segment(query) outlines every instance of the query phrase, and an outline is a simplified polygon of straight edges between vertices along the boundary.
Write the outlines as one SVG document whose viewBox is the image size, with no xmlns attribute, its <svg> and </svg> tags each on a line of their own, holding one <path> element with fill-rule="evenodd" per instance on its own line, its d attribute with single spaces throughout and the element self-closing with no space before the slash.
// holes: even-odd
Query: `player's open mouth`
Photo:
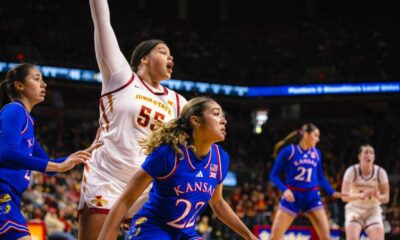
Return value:
<svg viewBox="0 0 400 240">
<path fill-rule="evenodd" d="M 172 74 L 172 71 L 174 64 L 173 62 L 167 64 L 167 68 Z"/>
</svg>

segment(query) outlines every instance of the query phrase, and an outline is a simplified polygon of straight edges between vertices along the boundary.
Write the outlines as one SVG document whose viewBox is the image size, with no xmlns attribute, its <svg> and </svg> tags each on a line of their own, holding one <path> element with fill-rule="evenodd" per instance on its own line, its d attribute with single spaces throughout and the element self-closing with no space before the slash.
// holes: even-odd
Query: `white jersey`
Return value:
<svg viewBox="0 0 400 240">
<path fill-rule="evenodd" d="M 169 89 L 162 87 L 162 91 L 158 92 L 139 78 L 136 74 L 132 72 L 131 77 L 124 85 L 110 92 L 103 94 L 100 98 L 100 119 L 101 131 L 99 140 L 105 143 L 92 153 L 92 159 L 88 161 L 88 165 L 84 170 L 81 188 L 81 197 L 78 209 L 82 209 L 86 203 L 91 208 L 109 210 L 120 196 L 128 182 L 144 161 L 146 156 L 139 146 L 139 140 L 144 138 L 149 135 L 152 130 L 155 130 L 157 121 L 166 122 L 179 116 L 183 106 L 187 102 L 182 96 Z M 127 218 L 131 218 L 136 211 L 140 208 L 147 199 L 149 187 L 135 203 L 126 215 Z"/>
<path fill-rule="evenodd" d="M 138 75 L 132 71 L 131 67 L 120 50 L 118 43 L 110 22 L 110 15 L 107 0 L 90 0 L 90 7 L 95 28 L 94 37 L 96 59 L 103 78 L 102 89 L 102 94 L 100 98 L 100 119 L 101 131 L 99 139 L 105 143 L 92 153 L 92 158 L 85 167 L 81 187 L 81 196 L 78 209 L 82 209 L 86 203 L 90 209 L 96 209 L 104 213 L 109 211 L 120 196 L 129 180 L 140 167 L 146 156 L 139 146 L 138 141 L 149 135 L 151 131 L 155 129 L 158 121 L 165 122 L 178 117 L 186 101 L 182 96 L 160 85 L 158 89 L 153 88 L 140 79 Z M 150 188 L 147 188 L 127 213 L 127 217 L 132 217 L 146 200 Z M 160 71 L 167 71 L 167 65 L 160 67 Z"/>
<path fill-rule="evenodd" d="M 137 142 L 149 135 L 157 126 L 157 121 L 166 122 L 179 116 L 182 107 L 186 101 L 183 97 L 171 90 L 164 87 L 161 92 L 157 92 L 133 73 L 130 80 L 120 88 L 108 93 L 103 94 L 100 99 L 100 122 L 102 130 L 99 140 L 103 141 L 104 145 L 94 152 L 91 161 L 89 161 L 90 168 L 98 170 L 99 174 L 111 175 L 123 182 L 127 183 L 132 176 L 132 169 L 140 167 L 146 157 Z"/>
<path fill-rule="evenodd" d="M 388 182 L 388 177 L 386 171 L 382 168 L 377 165 L 374 165 L 371 175 L 365 178 L 361 173 L 360 164 L 356 164 L 351 166 L 346 170 L 344 175 L 343 180 L 351 183 L 351 190 L 350 194 L 363 192 L 364 190 L 371 189 L 379 189 L 379 186 Z M 377 199 L 371 198 L 373 199 L 357 200 L 352 201 L 348 204 L 355 206 L 363 207 L 361 208 L 375 207 L 380 205 L 380 203 Z"/>
</svg>

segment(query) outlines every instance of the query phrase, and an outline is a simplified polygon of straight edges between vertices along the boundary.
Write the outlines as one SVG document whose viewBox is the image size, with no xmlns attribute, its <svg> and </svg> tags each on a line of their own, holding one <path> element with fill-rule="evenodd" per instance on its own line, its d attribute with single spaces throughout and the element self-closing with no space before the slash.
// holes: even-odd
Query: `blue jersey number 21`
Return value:
<svg viewBox="0 0 400 240">
<path fill-rule="evenodd" d="M 300 171 L 294 178 L 295 180 L 302 181 L 311 182 L 312 170 L 312 168 L 298 167 L 297 170 Z"/>
</svg>

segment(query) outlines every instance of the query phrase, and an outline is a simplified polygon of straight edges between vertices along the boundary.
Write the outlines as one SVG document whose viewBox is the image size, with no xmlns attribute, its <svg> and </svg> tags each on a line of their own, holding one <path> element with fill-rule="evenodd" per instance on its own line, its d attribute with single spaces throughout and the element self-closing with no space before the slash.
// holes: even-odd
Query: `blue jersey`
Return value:
<svg viewBox="0 0 400 240">
<path fill-rule="evenodd" d="M 229 165 L 229 156 L 219 145 L 212 145 L 211 149 L 207 155 L 202 159 L 197 159 L 192 150 L 181 146 L 184 156 L 182 160 L 177 159 L 180 158 L 169 145 L 163 145 L 151 153 L 146 159 L 141 167 L 154 179 L 152 188 L 149 194 L 149 199 L 135 217 L 139 222 L 143 222 L 143 217 L 155 221 L 173 231 L 181 233 L 186 236 L 191 236 L 194 232 L 195 221 L 197 217 L 203 211 L 214 192 L 217 185 L 222 183 L 228 171 Z M 132 227 L 135 227 L 135 221 L 132 221 Z"/>
<path fill-rule="evenodd" d="M 4 106 L 0 113 L 0 183 L 5 183 L 12 187 L 16 193 L 20 194 L 27 189 L 30 179 L 30 171 L 33 170 L 45 172 L 49 159 L 47 155 L 37 142 L 34 136 L 34 120 L 24 106 L 19 101 L 14 101 Z M 64 158 L 53 160 L 60 163 L 66 159 Z"/>
<path fill-rule="evenodd" d="M 27 188 L 30 182 L 31 170 L 45 172 L 49 159 L 47 155 L 42 148 L 38 145 L 34 136 L 34 121 L 22 103 L 15 101 L 4 106 L 0 113 L 0 239 L 17 239 L 29 234 L 25 220 L 19 209 L 20 205 L 20 196 Z M 62 162 L 67 158 L 63 158 L 55 159 L 56 162 Z"/>
<path fill-rule="evenodd" d="M 313 147 L 308 150 L 301 149 L 299 145 L 292 144 L 283 148 L 279 153 L 270 174 L 270 179 L 274 185 L 282 191 L 285 191 L 287 188 L 303 190 L 311 190 L 316 188 L 320 185 L 327 194 L 331 195 L 334 193 L 334 189 L 330 185 L 323 173 L 322 158 L 319 150 Z M 285 175 L 285 184 L 280 178 L 280 174 L 283 168 L 284 169 Z"/>
</svg>

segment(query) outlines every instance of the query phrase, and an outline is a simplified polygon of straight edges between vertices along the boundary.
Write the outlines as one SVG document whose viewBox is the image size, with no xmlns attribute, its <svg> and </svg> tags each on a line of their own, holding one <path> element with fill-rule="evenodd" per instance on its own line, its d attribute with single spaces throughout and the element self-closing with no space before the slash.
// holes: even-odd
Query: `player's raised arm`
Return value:
<svg viewBox="0 0 400 240">
<path fill-rule="evenodd" d="M 127 73 L 125 74 L 131 74 L 130 68 L 129 64 L 120 49 L 113 29 L 111 25 L 110 16 L 110 12 L 107 0 L 89 0 L 90 4 L 91 13 L 94 25 L 94 37 L 96 57 L 103 79 L 103 93 L 114 89 L 109 89 L 112 81 L 114 81 L 113 74 L 121 72 L 121 70 L 126 69 Z M 117 80 L 125 80 L 125 78 L 114 78 Z M 122 85 L 122 83 L 112 83 L 114 85 Z"/>
</svg>

